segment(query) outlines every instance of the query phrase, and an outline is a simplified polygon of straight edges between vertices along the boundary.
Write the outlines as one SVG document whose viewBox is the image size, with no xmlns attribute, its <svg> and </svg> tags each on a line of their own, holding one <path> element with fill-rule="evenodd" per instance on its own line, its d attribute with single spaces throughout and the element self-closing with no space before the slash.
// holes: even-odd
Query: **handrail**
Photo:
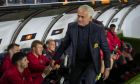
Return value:
<svg viewBox="0 0 140 84">
<path fill-rule="evenodd" d="M 48 3 L 44 3 L 30 4 L 17 4 L 8 6 L 4 5 L 5 6 L 0 6 L 0 11 L 7 10 L 17 10 L 26 9 L 30 9 L 43 8 L 51 8 L 60 7 L 67 6 L 80 5 L 87 4 L 91 4 L 91 2 L 89 1 L 74 1 L 70 2 L 58 2 Z"/>
<path fill-rule="evenodd" d="M 72 4 L 77 3 L 81 3 L 88 2 L 92 2 L 92 4 L 99 4 L 97 3 L 105 4 L 118 3 L 130 3 L 138 1 L 140 1 L 140 0 L 89 0 L 79 1 L 81 0 L 73 1 L 67 0 L 63 0 L 63 2 L 54 2 L 46 3 L 48 2 L 43 3 L 45 2 L 40 2 L 37 0 L 33 0 L 33 3 L 29 4 L 28 3 L 24 3 L 23 0 L 19 0 L 19 3 L 17 3 L 9 4 L 9 0 L 5 0 L 5 5 L 3 5 L 4 7 L 7 6 L 20 6 L 31 5 L 35 5 L 46 4 L 50 4 L 54 5 L 57 4 L 61 4 L 66 5 L 64 4 L 69 4 L 74 3 Z"/>
<path fill-rule="evenodd" d="M 65 5 L 65 4 L 78 3 L 89 2 L 91 2 L 86 0 L 84 1 L 70 1 L 68 2 L 67 0 L 63 2 L 49 2 L 51 3 L 43 2 L 38 2 L 38 0 L 34 0 L 33 2 L 35 3 L 22 3 L 22 0 L 19 2 L 21 3 L 14 3 L 12 4 L 8 3 L 8 0 L 6 0 L 4 6 L 3 4 L 4 8 L 6 6 L 20 6 L 31 5 L 35 5 L 46 4 L 50 4 L 54 5 L 57 4 L 61 4 Z"/>
<path fill-rule="evenodd" d="M 111 4 L 109 5 L 114 4 L 121 4 L 119 3 L 124 4 L 130 3 L 139 2 L 139 0 L 92 0 L 90 1 L 91 0 L 86 1 L 88 0 L 82 1 L 75 1 L 63 0 L 66 2 L 59 2 L 45 3 L 39 3 L 38 0 L 34 0 L 34 3 L 32 4 L 11 4 L 13 5 L 8 4 L 8 0 L 6 0 L 5 3 L 5 5 L 1 6 L 0 7 L 0 11 L 7 10 L 16 10 L 25 9 L 40 8 L 52 8 L 56 7 L 69 6 L 77 5 L 90 4 L 94 6 L 99 6 L 106 5 Z M 90 2 L 92 1 L 92 3 Z"/>
</svg>

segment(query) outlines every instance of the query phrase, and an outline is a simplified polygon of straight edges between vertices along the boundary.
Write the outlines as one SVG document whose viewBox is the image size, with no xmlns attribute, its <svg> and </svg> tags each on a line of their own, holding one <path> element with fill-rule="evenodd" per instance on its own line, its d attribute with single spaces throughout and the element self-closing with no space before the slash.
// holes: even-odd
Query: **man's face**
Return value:
<svg viewBox="0 0 140 84">
<path fill-rule="evenodd" d="M 25 68 L 24 69 L 28 67 L 28 65 L 29 61 L 28 61 L 27 57 L 22 58 L 24 59 L 18 61 L 21 68 Z"/>
<path fill-rule="evenodd" d="M 77 22 L 78 20 L 78 25 L 83 26 L 84 26 L 88 25 L 91 20 L 92 22 L 92 17 L 90 16 L 89 15 L 88 11 L 84 9 L 78 9 L 77 16 L 78 14 Z"/>
<path fill-rule="evenodd" d="M 115 27 L 112 27 L 111 30 L 113 32 L 115 32 Z"/>
<path fill-rule="evenodd" d="M 37 54 L 35 55 L 42 55 L 43 47 L 43 45 L 39 44 L 37 44 L 36 47 L 33 47 L 33 51 Z"/>
<path fill-rule="evenodd" d="M 14 46 L 11 50 L 12 53 L 14 54 L 18 52 L 20 52 L 20 47 L 18 46 Z"/>
<path fill-rule="evenodd" d="M 48 44 L 48 49 L 52 51 L 55 51 L 56 47 L 56 45 L 55 41 L 50 41 Z"/>
</svg>

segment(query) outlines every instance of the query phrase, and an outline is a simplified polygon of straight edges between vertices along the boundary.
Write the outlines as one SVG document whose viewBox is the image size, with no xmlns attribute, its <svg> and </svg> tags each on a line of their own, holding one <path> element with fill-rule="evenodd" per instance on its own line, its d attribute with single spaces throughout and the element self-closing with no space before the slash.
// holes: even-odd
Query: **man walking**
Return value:
<svg viewBox="0 0 140 84">
<path fill-rule="evenodd" d="M 96 75 L 100 72 L 100 64 L 101 66 L 99 52 L 100 52 L 100 48 L 103 50 L 105 66 L 104 79 L 107 79 L 109 75 L 110 69 L 109 70 L 110 64 L 110 60 L 109 62 L 110 56 L 110 52 L 106 38 L 104 31 L 104 29 L 100 26 L 96 24 L 92 21 L 93 17 L 92 17 L 94 12 L 93 8 L 87 5 L 83 5 L 79 7 L 77 13 L 77 22 L 73 22 L 68 24 L 68 27 L 65 38 L 64 39 L 61 44 L 56 53 L 56 56 L 54 56 L 54 59 L 59 59 L 60 57 L 67 48 L 71 45 L 72 47 L 71 65 L 70 68 L 71 69 L 70 76 L 70 84 L 80 84 L 81 78 L 84 75 L 85 84 L 95 84 Z"/>
</svg>

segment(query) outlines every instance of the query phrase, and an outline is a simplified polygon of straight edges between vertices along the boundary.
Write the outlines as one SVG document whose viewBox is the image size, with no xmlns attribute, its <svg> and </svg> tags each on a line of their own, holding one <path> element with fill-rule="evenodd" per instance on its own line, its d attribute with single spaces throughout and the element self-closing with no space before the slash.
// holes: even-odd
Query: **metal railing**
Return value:
<svg viewBox="0 0 140 84">
<path fill-rule="evenodd" d="M 58 2 L 62 2 L 75 1 L 91 1 L 89 0 L 0 0 L 0 5 L 4 4 L 3 5 L 3 6 L 7 6 L 16 5 L 31 4 L 35 4 L 46 3 Z"/>
<path fill-rule="evenodd" d="M 52 1 L 57 2 L 57 0 L 51 0 L 53 1 L 49 0 L 4 0 L 4 4 L 2 5 L 6 6 L 17 5 L 29 4 L 33 4 L 44 3 L 54 2 Z"/>
<path fill-rule="evenodd" d="M 140 0 L 1 0 L 5 2 L 4 3 L 3 6 L 7 6 L 20 5 L 35 5 L 49 3 L 58 3 L 62 2 L 60 3 L 64 2 L 66 3 L 69 2 L 77 2 L 82 1 L 80 2 L 85 1 L 92 1 L 93 4 L 99 4 L 97 3 L 106 4 L 119 3 L 124 3 L 133 2 L 140 1 Z"/>
<path fill-rule="evenodd" d="M 17 5 L 30 4 L 34 4 L 47 3 L 57 2 L 61 2 L 74 1 L 81 1 L 79 0 L 3 0 L 4 4 L 2 5 L 6 6 Z M 86 0 L 81 0 L 84 1 L 88 1 Z"/>
</svg>

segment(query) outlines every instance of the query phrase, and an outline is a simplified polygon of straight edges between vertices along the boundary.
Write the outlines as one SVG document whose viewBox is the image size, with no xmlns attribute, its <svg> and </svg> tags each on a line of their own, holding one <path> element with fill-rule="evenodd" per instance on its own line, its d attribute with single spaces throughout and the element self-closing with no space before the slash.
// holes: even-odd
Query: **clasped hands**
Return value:
<svg viewBox="0 0 140 84">
<path fill-rule="evenodd" d="M 52 70 L 56 70 L 60 68 L 60 65 L 59 64 L 55 64 L 55 61 L 53 59 L 48 66 L 44 69 L 43 74 L 43 75 L 47 76 L 45 75 L 49 75 L 49 74 Z"/>
</svg>

